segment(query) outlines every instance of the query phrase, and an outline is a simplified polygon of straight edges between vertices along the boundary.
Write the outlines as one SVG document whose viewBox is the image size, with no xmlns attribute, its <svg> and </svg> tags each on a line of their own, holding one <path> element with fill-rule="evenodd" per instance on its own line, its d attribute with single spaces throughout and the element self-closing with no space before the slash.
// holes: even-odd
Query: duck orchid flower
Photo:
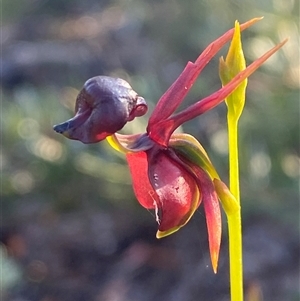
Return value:
<svg viewBox="0 0 300 301">
<path fill-rule="evenodd" d="M 178 113 L 175 112 L 193 85 L 198 76 L 206 65 L 224 45 L 232 39 L 235 29 L 231 29 L 209 45 L 197 59 L 194 63 L 189 62 L 177 79 L 159 100 L 151 115 L 145 133 L 130 135 L 122 135 L 117 133 L 127 122 L 145 114 L 147 110 L 147 105 L 144 99 L 131 89 L 129 84 L 123 80 L 108 77 L 98 76 L 87 81 L 77 98 L 75 109 L 76 113 L 73 118 L 54 127 L 55 131 L 71 139 L 79 140 L 84 143 L 93 143 L 106 139 L 117 150 L 125 153 L 132 178 L 134 192 L 140 204 L 144 207 L 155 211 L 158 226 L 157 239 L 172 234 L 186 224 L 203 201 L 207 224 L 209 245 L 213 269 L 216 273 L 221 239 L 221 216 L 219 200 L 231 210 L 238 210 L 239 206 L 235 199 L 226 186 L 220 179 L 205 150 L 195 138 L 187 134 L 175 134 L 174 131 L 185 122 L 194 118 L 217 106 L 229 95 L 269 57 L 281 47 L 284 42 L 276 46 L 242 71 L 217 91 Z M 257 18 L 240 25 L 241 32 L 261 19 Z"/>
</svg>

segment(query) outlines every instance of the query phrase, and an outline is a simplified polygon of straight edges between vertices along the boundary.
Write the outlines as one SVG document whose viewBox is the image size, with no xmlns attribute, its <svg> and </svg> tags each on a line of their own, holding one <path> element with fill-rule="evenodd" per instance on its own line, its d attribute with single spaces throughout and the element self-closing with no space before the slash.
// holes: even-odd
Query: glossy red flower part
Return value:
<svg viewBox="0 0 300 301">
<path fill-rule="evenodd" d="M 76 115 L 71 119 L 54 127 L 54 130 L 71 139 L 79 140 L 85 143 L 92 143 L 100 141 L 106 138 L 114 148 L 125 153 L 132 177 L 134 192 L 140 204 L 146 208 L 155 210 L 158 227 L 157 238 L 163 237 L 176 231 L 187 223 L 199 206 L 203 201 L 206 218 L 211 258 L 214 271 L 216 272 L 221 238 L 221 216 L 218 198 L 226 200 L 234 198 L 226 186 L 219 178 L 205 151 L 198 141 L 190 135 L 172 133 L 183 123 L 213 108 L 220 103 L 232 92 L 270 56 L 280 48 L 286 41 L 276 46 L 241 72 L 216 92 L 178 113 L 174 113 L 205 66 L 232 37 L 235 30 L 231 29 L 208 46 L 194 63 L 189 62 L 178 78 L 159 100 L 149 120 L 146 133 L 133 135 L 126 135 L 114 134 L 119 130 L 129 121 L 146 113 L 147 107 L 144 99 L 134 92 L 128 83 L 122 80 L 99 76 L 91 79 L 86 82 L 76 101 Z M 254 19 L 240 25 L 242 31 L 260 19 Z"/>
<path fill-rule="evenodd" d="M 177 230 L 187 222 L 200 204 L 201 200 L 200 195 L 200 191 L 194 176 L 176 156 L 171 148 L 163 149 L 153 147 L 146 152 L 130 153 L 126 155 L 133 181 L 133 187 L 136 195 L 141 205 L 148 209 L 156 209 L 156 218 L 159 225 L 157 236 L 159 238 L 170 234 Z"/>
</svg>

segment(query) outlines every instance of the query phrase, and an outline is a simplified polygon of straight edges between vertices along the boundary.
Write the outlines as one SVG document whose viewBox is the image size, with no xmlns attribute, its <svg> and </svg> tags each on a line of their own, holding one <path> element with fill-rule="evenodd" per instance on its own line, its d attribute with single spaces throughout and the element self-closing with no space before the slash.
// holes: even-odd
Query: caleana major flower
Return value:
<svg viewBox="0 0 300 301">
<path fill-rule="evenodd" d="M 132 178 L 134 192 L 140 204 L 144 207 L 155 211 L 158 225 L 157 238 L 161 238 L 171 234 L 183 227 L 190 219 L 199 206 L 203 203 L 207 224 L 209 247 L 213 269 L 216 273 L 221 237 L 221 215 L 219 201 L 230 210 L 236 210 L 239 206 L 227 187 L 220 179 L 206 152 L 200 143 L 193 136 L 186 134 L 174 134 L 175 130 L 184 123 L 204 113 L 218 105 L 229 95 L 270 56 L 280 48 L 284 43 L 279 44 L 240 72 L 219 90 L 179 112 L 175 112 L 205 66 L 232 37 L 235 29 L 231 29 L 208 46 L 194 63 L 189 62 L 177 79 L 159 100 L 148 122 L 147 128 L 145 133 L 126 135 L 116 133 L 129 121 L 143 115 L 147 112 L 147 105 L 145 100 L 135 92 L 127 82 L 121 79 L 99 76 L 89 79 L 84 85 L 77 98 L 75 108 L 76 114 L 72 119 L 54 126 L 54 130 L 71 139 L 78 140 L 84 143 L 94 143 L 106 139 L 117 150 L 125 153 Z M 240 25 L 240 30 L 244 30 L 260 19 L 253 19 Z"/>
</svg>

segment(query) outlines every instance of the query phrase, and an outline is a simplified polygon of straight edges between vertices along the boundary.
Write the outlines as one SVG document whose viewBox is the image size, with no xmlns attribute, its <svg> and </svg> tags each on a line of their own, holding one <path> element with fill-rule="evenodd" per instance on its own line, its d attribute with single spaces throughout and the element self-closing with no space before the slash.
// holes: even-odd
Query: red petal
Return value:
<svg viewBox="0 0 300 301">
<path fill-rule="evenodd" d="M 152 187 L 149 181 L 148 174 L 148 167 L 147 156 L 145 152 L 140 152 L 136 153 L 127 153 L 126 156 L 132 178 L 133 184 L 133 188 L 136 196 L 140 204 L 144 207 L 148 209 L 154 209 L 155 205 L 158 201 L 158 197 Z"/>
<path fill-rule="evenodd" d="M 208 236 L 210 252 L 211 259 L 214 272 L 216 273 L 218 262 L 219 252 L 220 248 L 222 227 L 220 207 L 217 195 L 212 181 L 205 171 L 197 167 L 193 167 L 194 172 L 197 176 L 202 195 L 205 213 L 208 232 Z"/>
<path fill-rule="evenodd" d="M 155 142 L 165 146 L 167 146 L 169 140 L 171 135 L 174 131 L 177 128 L 183 123 L 196 117 L 215 107 L 219 104 L 238 87 L 240 83 L 248 77 L 257 69 L 273 54 L 287 42 L 287 40 L 283 41 L 271 49 L 251 64 L 245 69 L 238 74 L 227 84 L 212 94 L 206 97 L 190 106 L 186 109 L 178 113 L 173 115 L 167 119 L 157 122 L 151 126 L 151 130 L 149 133 L 149 135 Z"/>
<path fill-rule="evenodd" d="M 169 117 L 176 109 L 181 103 L 189 91 L 198 76 L 207 64 L 224 45 L 232 38 L 235 29 L 231 29 L 214 41 L 206 47 L 206 48 L 197 59 L 195 63 L 189 62 L 188 63 L 183 71 L 172 85 L 164 94 L 160 99 L 153 112 L 149 120 L 147 131 L 149 135 L 153 140 L 166 146 L 166 139 L 164 142 L 155 135 L 155 131 L 159 130 L 159 126 L 155 128 L 155 124 Z M 255 18 L 240 25 L 241 31 L 247 28 L 257 22 L 261 18 Z M 154 139 L 158 138 L 158 140 Z"/>
<path fill-rule="evenodd" d="M 185 68 L 176 80 L 166 92 L 162 96 L 159 100 L 149 120 L 148 125 L 148 129 L 151 133 L 151 127 L 158 122 L 167 118 L 173 113 L 183 100 L 187 94 L 203 68 L 199 68 L 199 66 L 192 62 L 188 62 Z"/>
<path fill-rule="evenodd" d="M 157 234 L 158 238 L 168 235 L 176 231 L 187 223 L 199 205 L 199 191 L 194 177 L 182 166 L 169 157 L 167 152 L 163 151 L 159 151 L 149 157 L 149 179 L 156 192 L 159 197 L 159 203 L 157 204 L 158 210 L 159 226 L 159 230 Z"/>
</svg>

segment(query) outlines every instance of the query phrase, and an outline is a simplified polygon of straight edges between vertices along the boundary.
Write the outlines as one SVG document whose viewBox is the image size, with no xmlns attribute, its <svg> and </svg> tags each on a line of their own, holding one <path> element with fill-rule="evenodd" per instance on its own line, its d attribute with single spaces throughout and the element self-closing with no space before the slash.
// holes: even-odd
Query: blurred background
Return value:
<svg viewBox="0 0 300 301">
<path fill-rule="evenodd" d="M 245 292 L 247 301 L 266 301 L 299 300 L 299 69 L 299 2 L 295 0 L 205 0 L 201 1 L 159 0 L 84 0 L 3 0 L 1 4 L 2 11 L 1 62 L 1 206 L 2 214 L 0 251 L 2 258 L 1 296 L 6 301 L 164 301 L 229 300 L 228 242 L 225 218 L 218 274 L 214 275 L 210 265 L 204 213 L 200 208 L 188 225 L 172 236 L 159 240 L 155 238 L 156 229 L 155 214 L 140 207 L 133 194 L 129 173 L 123 157 L 108 147 L 106 142 L 90 145 L 68 140 L 52 131 L 52 126 L 73 116 L 76 95 L 86 80 L 96 74 L 120 77 L 128 81 L 137 92 L 147 100 L 151 112 L 158 99 L 180 73 L 189 59 L 193 61 L 209 43 L 233 26 L 236 19 L 242 22 L 257 16 L 264 16 L 263 20 L 243 33 L 243 44 L 248 64 L 284 38 L 289 37 L 289 42 L 251 77 L 248 85 L 246 106 L 240 122 L 240 157 L 244 247 Z M 226 120 L 226 108 L 224 103 L 212 111 L 184 125 L 183 130 L 197 137 L 205 147 L 223 179 L 228 183 L 228 160 Z M 218 74 L 218 58 L 226 53 L 226 46 L 205 69 L 185 101 L 185 107 L 218 89 L 220 85 Z M 124 132 L 135 133 L 144 131 L 148 115 L 125 126 Z"/>
</svg>

